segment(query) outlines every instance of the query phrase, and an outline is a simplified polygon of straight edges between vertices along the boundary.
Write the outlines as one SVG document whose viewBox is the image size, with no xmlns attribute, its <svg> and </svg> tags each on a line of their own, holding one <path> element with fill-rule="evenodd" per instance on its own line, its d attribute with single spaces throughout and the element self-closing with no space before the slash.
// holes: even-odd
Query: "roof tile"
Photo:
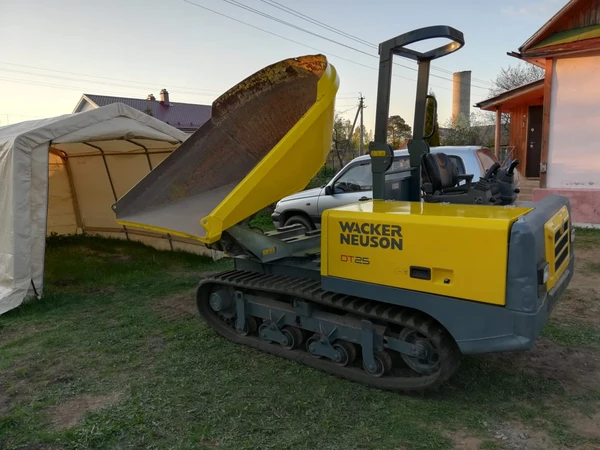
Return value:
<svg viewBox="0 0 600 450">
<path fill-rule="evenodd" d="M 207 105 L 173 102 L 170 101 L 168 106 L 163 104 L 160 100 L 152 100 L 120 97 L 106 96 L 90 94 L 84 94 L 87 98 L 93 102 L 99 107 L 118 102 L 126 104 L 142 112 L 149 113 L 154 117 L 174 127 L 184 130 L 196 130 L 207 121 L 211 118 L 212 105 Z"/>
</svg>

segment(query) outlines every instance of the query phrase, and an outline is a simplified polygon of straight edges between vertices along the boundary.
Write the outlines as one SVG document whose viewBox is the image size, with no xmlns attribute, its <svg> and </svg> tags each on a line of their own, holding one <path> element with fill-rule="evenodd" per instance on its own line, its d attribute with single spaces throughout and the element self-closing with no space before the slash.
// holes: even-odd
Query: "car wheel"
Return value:
<svg viewBox="0 0 600 450">
<path fill-rule="evenodd" d="M 295 215 L 293 216 L 292 216 L 286 220 L 284 226 L 288 226 L 292 225 L 299 224 L 303 225 L 307 230 L 308 231 L 314 230 L 315 228 L 311 220 L 305 216 L 301 215 Z"/>
</svg>

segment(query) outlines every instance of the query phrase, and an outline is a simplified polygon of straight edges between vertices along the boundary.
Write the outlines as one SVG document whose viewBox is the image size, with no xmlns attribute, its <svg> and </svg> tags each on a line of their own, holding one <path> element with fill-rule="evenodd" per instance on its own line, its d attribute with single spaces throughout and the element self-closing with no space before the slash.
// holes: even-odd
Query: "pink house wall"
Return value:
<svg viewBox="0 0 600 450">
<path fill-rule="evenodd" d="M 574 225 L 581 226 L 591 226 L 596 228 L 600 228 L 600 189 L 582 189 L 548 188 L 544 189 L 540 188 L 533 190 L 533 201 L 536 202 L 541 200 L 545 197 L 552 194 L 562 195 L 569 198 L 571 206 L 572 221 Z"/>
</svg>

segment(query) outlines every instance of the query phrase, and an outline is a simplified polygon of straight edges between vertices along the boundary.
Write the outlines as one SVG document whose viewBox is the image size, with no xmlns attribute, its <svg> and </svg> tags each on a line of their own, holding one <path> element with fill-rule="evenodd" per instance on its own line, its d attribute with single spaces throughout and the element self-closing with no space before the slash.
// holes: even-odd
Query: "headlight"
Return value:
<svg viewBox="0 0 600 450">
<path fill-rule="evenodd" d="M 540 266 L 538 269 L 538 283 L 540 284 L 546 284 L 549 278 L 549 267 L 548 263 L 544 261 Z"/>
</svg>

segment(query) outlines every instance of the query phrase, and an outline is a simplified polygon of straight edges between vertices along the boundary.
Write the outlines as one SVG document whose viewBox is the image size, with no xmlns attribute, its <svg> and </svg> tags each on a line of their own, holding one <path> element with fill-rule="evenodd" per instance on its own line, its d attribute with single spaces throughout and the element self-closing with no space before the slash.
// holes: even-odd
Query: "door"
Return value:
<svg viewBox="0 0 600 450">
<path fill-rule="evenodd" d="M 539 177 L 540 173 L 541 148 L 542 132 L 543 110 L 543 106 L 529 106 L 526 156 L 526 167 L 525 169 L 527 177 Z"/>
<path fill-rule="evenodd" d="M 320 195 L 318 205 L 319 214 L 321 214 L 324 210 L 372 198 L 372 179 L 370 162 L 363 162 L 350 167 L 333 183 L 333 193 L 330 195 Z"/>
</svg>

